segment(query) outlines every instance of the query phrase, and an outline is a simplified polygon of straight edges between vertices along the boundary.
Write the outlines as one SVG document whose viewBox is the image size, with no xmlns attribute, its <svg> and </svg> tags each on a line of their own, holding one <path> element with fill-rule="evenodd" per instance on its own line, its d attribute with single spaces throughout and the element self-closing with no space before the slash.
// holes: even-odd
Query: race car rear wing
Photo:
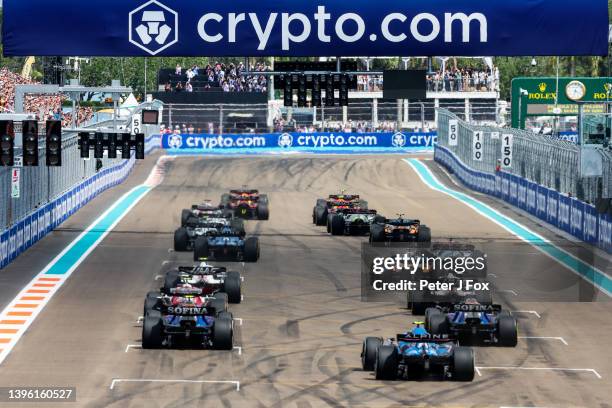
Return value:
<svg viewBox="0 0 612 408">
<path fill-rule="evenodd" d="M 366 209 L 360 208 L 351 207 L 347 208 L 342 208 L 337 210 L 337 213 L 350 214 L 370 214 L 375 215 L 377 214 L 377 210 L 371 209 Z"/>
<path fill-rule="evenodd" d="M 214 308 L 212 308 L 201 306 L 195 306 L 172 305 L 168 306 L 162 306 L 161 313 L 166 315 L 181 316 L 199 316 L 214 315 Z"/>
<path fill-rule="evenodd" d="M 447 334 L 435 335 L 410 336 L 404 333 L 399 333 L 401 334 L 397 334 L 397 341 L 400 342 L 427 343 L 443 343 L 451 341 L 455 341 L 456 339 L 455 337 Z"/>
<path fill-rule="evenodd" d="M 449 308 L 451 312 L 477 312 L 494 313 L 498 313 L 502 311 L 502 306 L 497 304 L 485 305 L 487 304 L 471 304 L 459 303 L 461 304 L 456 304 Z"/>
<path fill-rule="evenodd" d="M 339 194 L 341 195 L 329 195 L 328 197 L 328 201 L 341 200 L 348 201 L 359 200 L 361 196 L 357 195 L 343 195 Z"/>
</svg>

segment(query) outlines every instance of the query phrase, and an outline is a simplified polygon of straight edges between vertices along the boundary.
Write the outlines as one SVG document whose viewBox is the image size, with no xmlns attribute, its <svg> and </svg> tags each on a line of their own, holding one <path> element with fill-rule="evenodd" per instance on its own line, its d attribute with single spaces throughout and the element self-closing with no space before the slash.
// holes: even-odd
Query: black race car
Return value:
<svg viewBox="0 0 612 408">
<path fill-rule="evenodd" d="M 204 262 L 194 266 L 180 266 L 176 269 L 171 270 L 166 273 L 163 286 L 161 291 L 169 294 L 171 290 L 182 285 L 187 284 L 202 290 L 202 294 L 206 296 L 215 296 L 222 293 L 226 294 L 228 299 L 229 303 L 241 303 L 241 283 L 242 281 L 240 273 L 235 271 L 229 271 L 224 267 L 212 266 Z"/>
<path fill-rule="evenodd" d="M 370 233 L 370 226 L 378 219 L 383 219 L 385 218 L 377 215 L 377 210 L 358 208 L 344 208 L 342 209 L 336 209 L 335 213 L 330 213 L 328 217 L 329 232 L 333 235 L 362 235 Z"/>
<path fill-rule="evenodd" d="M 369 239 L 371 243 L 384 242 L 431 242 L 431 232 L 429 228 L 418 220 L 405 218 L 400 214 L 397 219 L 386 219 L 379 218 L 370 226 L 370 235 Z"/>
<path fill-rule="evenodd" d="M 220 309 L 220 305 L 212 302 L 209 298 L 201 296 L 201 292 L 198 288 L 181 287 L 173 289 L 173 293 L 169 295 L 161 295 L 153 308 L 148 309 L 144 317 L 142 333 L 142 348 L 151 349 L 166 347 L 175 347 L 182 343 L 201 347 L 229 350 L 233 349 L 233 316 L 227 311 Z"/>
<path fill-rule="evenodd" d="M 474 299 L 467 299 L 465 303 L 456 304 L 451 307 L 444 307 L 428 308 L 425 312 L 425 327 L 431 334 L 449 334 L 457 338 L 462 343 L 471 343 L 475 341 L 482 341 L 506 347 L 516 347 L 518 336 L 518 327 L 516 319 L 507 311 L 503 311 L 501 305 L 481 304 Z"/>
<path fill-rule="evenodd" d="M 230 219 L 233 217 L 232 211 L 224 209 L 221 205 L 214 206 L 210 201 L 206 201 L 200 204 L 196 204 L 192 205 L 191 209 L 183 209 L 181 213 L 181 226 L 185 226 L 191 221 L 195 219 L 200 219 L 204 218 L 208 219 L 212 218 L 213 219 L 223 218 Z"/>
<path fill-rule="evenodd" d="M 360 196 L 355 194 L 332 194 L 326 199 L 318 199 L 312 213 L 313 224 L 320 226 L 328 225 L 328 232 L 332 232 L 329 229 L 328 216 L 336 211 L 344 209 L 368 209 L 368 203 L 360 198 Z"/>
<path fill-rule="evenodd" d="M 239 236 L 243 238 L 246 234 L 243 220 L 238 218 L 220 216 L 202 217 L 192 217 L 187 219 L 184 225 L 177 229 L 174 234 L 174 250 L 178 252 L 194 250 L 196 240 L 200 237 L 205 237 L 212 234 L 217 234 L 220 230 L 229 228 Z"/>
</svg>

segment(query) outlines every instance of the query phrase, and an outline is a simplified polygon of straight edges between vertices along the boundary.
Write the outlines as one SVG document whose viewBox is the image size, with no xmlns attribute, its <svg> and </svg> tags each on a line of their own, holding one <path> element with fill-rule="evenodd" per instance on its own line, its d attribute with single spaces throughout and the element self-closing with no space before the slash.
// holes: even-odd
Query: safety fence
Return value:
<svg viewBox="0 0 612 408">
<path fill-rule="evenodd" d="M 550 136 L 537 134 L 517 129 L 480 126 L 465 122 L 448 110 L 440 109 L 438 113 L 438 144 L 450 151 L 471 169 L 494 175 L 499 165 L 504 171 L 589 203 L 596 203 L 599 198 L 609 197 L 612 190 L 612 162 L 610 153 L 602 149 L 596 150 L 602 159 L 603 177 L 581 177 L 579 169 L 580 149 L 575 143 Z M 504 135 L 510 135 L 510 146 L 502 145 L 509 140 Z M 474 140 L 479 132 L 481 140 Z M 452 133 L 449 123 L 455 126 Z M 510 166 L 502 162 L 510 160 Z M 475 148 L 477 142 L 481 143 Z M 507 154 L 503 154 L 503 148 Z"/>
<path fill-rule="evenodd" d="M 595 207 L 577 198 L 561 193 L 553 188 L 537 183 L 526 178 L 503 170 L 492 172 L 484 171 L 475 169 L 465 163 L 458 154 L 446 147 L 439 144 L 435 147 L 434 159 L 457 176 L 462 183 L 473 190 L 499 198 L 564 231 L 583 241 L 595 245 L 612 254 L 612 218 L 607 214 L 599 214 Z"/>
<path fill-rule="evenodd" d="M 218 134 L 233 133 L 269 133 L 273 131 L 288 132 L 327 132 L 350 131 L 357 132 L 398 131 L 427 131 L 435 128 L 437 107 L 446 108 L 462 118 L 481 124 L 494 124 L 504 120 L 504 109 L 495 99 L 471 100 L 446 100 L 415 102 L 402 102 L 373 99 L 367 100 L 359 99 L 355 100 L 351 99 L 348 106 L 292 107 L 284 107 L 282 101 L 275 101 L 268 104 L 211 104 L 207 105 L 177 104 L 165 104 L 162 122 L 166 128 L 182 132 Z"/>
<path fill-rule="evenodd" d="M 63 190 L 41 205 L 35 206 L 24 215 L 18 218 L 7 227 L 0 229 L 0 269 L 4 268 L 19 255 L 61 224 L 79 209 L 105 190 L 123 182 L 134 168 L 135 158 L 133 154 L 129 160 L 119 160 L 107 163 L 108 167 L 104 168 L 97 173 L 88 176 L 81 181 L 77 181 Z M 146 139 L 145 153 L 149 153 L 160 146 L 160 135 L 153 135 Z M 79 151 L 74 147 L 68 150 L 64 148 L 64 154 L 67 160 L 71 160 L 78 165 L 85 161 L 77 157 L 73 158 L 71 150 Z M 64 165 L 71 167 L 74 163 L 63 161 Z M 58 175 L 51 172 L 49 181 Z M 61 171 L 61 167 L 56 170 Z"/>
</svg>

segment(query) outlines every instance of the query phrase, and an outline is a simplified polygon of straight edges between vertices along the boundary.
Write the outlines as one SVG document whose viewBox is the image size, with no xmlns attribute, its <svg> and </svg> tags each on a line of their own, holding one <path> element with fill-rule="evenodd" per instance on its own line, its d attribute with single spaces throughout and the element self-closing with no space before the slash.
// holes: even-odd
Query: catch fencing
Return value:
<svg viewBox="0 0 612 408">
<path fill-rule="evenodd" d="M 549 223 L 584 241 L 594 244 L 607 251 L 612 253 L 612 218 L 609 213 L 600 215 L 593 204 L 601 197 L 609 197 L 612 190 L 612 155 L 603 149 L 599 151 L 603 161 L 603 176 L 584 178 L 579 177 L 579 147 L 572 143 L 515 129 L 476 126 L 462 121 L 448 111 L 441 110 L 439 114 L 438 143 L 435 149 L 435 160 L 453 172 L 466 186 L 477 191 L 497 197 Z M 507 152 L 502 152 L 503 137 L 510 134 L 512 138 L 510 167 L 503 167 L 502 160 L 508 158 Z M 477 147 L 475 132 L 481 132 L 482 145 Z"/>
<path fill-rule="evenodd" d="M 438 145 L 449 150 L 471 169 L 488 173 L 495 174 L 497 166 L 502 166 L 502 135 L 512 134 L 511 160 L 512 164 L 510 168 L 504 167 L 503 170 L 565 194 L 578 198 L 588 203 L 596 203 L 600 197 L 612 197 L 612 155 L 604 149 L 598 149 L 603 165 L 603 177 L 581 177 L 579 169 L 580 149 L 575 143 L 518 129 L 480 126 L 465 122 L 448 110 L 440 109 L 438 113 Z M 483 132 L 481 155 L 479 160 L 474 157 L 474 132 Z M 457 134 L 456 145 L 449 145 L 449 121 L 457 121 Z"/>
<path fill-rule="evenodd" d="M 165 104 L 162 123 L 173 130 L 179 129 L 183 134 L 192 129 L 192 133 L 203 134 L 269 133 L 274 131 L 291 132 L 303 131 L 335 132 L 342 131 L 365 132 L 388 131 L 426 131 L 435 129 L 437 106 L 448 109 L 460 117 L 479 124 L 494 124 L 504 120 L 503 110 L 495 100 L 475 100 L 461 101 L 440 99 L 437 104 L 433 101 L 402 103 L 398 105 L 397 101 L 352 99 L 348 106 L 296 107 L 289 108 L 282 105 L 282 101 L 266 104 L 223 104 L 209 105 Z"/>
<path fill-rule="evenodd" d="M 124 181 L 134 167 L 135 161 L 134 153 L 129 160 L 115 159 L 102 159 L 102 168 L 96 170 L 96 159 L 88 160 L 81 159 L 78 147 L 78 136 L 74 131 L 63 130 L 62 167 L 47 167 L 44 148 L 39 149 L 40 166 L 36 167 L 21 167 L 19 198 L 12 198 L 12 168 L 0 169 L 0 218 L 0 269 L 7 265 L 20 254 L 58 226 L 79 209 L 103 191 Z M 155 127 L 145 129 L 150 136 L 146 138 L 145 153 L 149 153 L 160 147 L 160 136 L 154 132 Z M 112 123 L 102 122 L 92 126 L 98 127 L 107 126 Z M 21 155 L 21 149 L 16 149 L 16 155 Z M 39 146 L 44 146 L 44 138 L 40 141 Z"/>
</svg>

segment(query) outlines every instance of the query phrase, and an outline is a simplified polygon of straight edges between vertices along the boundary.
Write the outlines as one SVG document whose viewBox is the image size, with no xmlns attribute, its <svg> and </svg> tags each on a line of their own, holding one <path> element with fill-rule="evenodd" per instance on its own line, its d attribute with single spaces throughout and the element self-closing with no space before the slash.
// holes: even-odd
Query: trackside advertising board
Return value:
<svg viewBox="0 0 612 408">
<path fill-rule="evenodd" d="M 4 22 L 3 31 L 4 53 L 8 56 L 52 55 L 123 56 L 198 56 L 205 55 L 228 56 L 310 56 L 314 55 L 347 56 L 363 55 L 365 50 L 369 56 L 402 55 L 476 56 L 489 55 L 519 56 L 548 55 L 606 55 L 608 48 L 608 7 L 606 0 L 524 0 L 502 1 L 480 0 L 387 0 L 380 2 L 368 0 L 341 1 L 335 0 L 268 0 L 261 2 L 246 0 L 218 1 L 182 0 L 4 0 Z"/>
<path fill-rule="evenodd" d="M 290 151 L 325 152 L 335 152 L 358 153 L 363 151 L 400 152 L 419 150 L 431 150 L 437 141 L 437 136 L 435 132 L 427 133 L 391 132 L 381 133 L 340 133 L 323 132 L 319 133 L 281 133 L 259 134 L 167 134 L 162 137 L 162 148 L 184 153 L 201 152 L 233 153 L 244 154 L 266 152 L 280 153 Z"/>
</svg>

